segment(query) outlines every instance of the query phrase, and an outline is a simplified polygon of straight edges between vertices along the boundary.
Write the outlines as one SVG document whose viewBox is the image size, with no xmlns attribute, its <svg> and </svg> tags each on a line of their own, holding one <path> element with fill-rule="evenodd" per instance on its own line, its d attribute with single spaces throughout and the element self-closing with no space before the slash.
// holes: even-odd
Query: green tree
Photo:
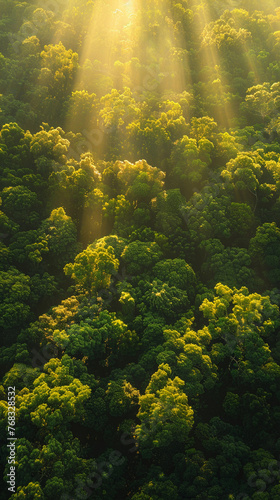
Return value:
<svg viewBox="0 0 280 500">
<path fill-rule="evenodd" d="M 188 403 L 188 399 L 182 389 L 184 382 L 177 377 L 170 379 L 171 371 L 170 367 L 166 364 L 161 364 L 158 370 L 152 377 L 144 395 L 140 396 L 139 400 L 140 406 L 138 417 L 141 421 L 140 425 L 136 426 L 136 434 L 140 447 L 148 447 L 155 448 L 163 446 L 167 446 L 174 441 L 185 442 L 194 422 L 192 409 Z"/>
<path fill-rule="evenodd" d="M 143 302 L 139 304 L 139 309 L 143 314 L 149 310 L 157 313 L 161 316 L 163 316 L 170 321 L 174 320 L 179 314 L 187 311 L 190 304 L 187 293 L 184 291 L 174 286 L 170 286 L 159 279 L 156 279 L 151 283 L 146 284 L 142 298 Z"/>
<path fill-rule="evenodd" d="M 163 182 L 165 174 L 157 168 L 151 166 L 144 160 L 140 160 L 134 164 L 127 162 L 118 162 L 119 171 L 117 176 L 119 183 L 119 190 L 126 196 L 128 200 L 138 204 L 142 202 L 148 203 L 153 198 L 159 194 L 163 186 Z"/>
<path fill-rule="evenodd" d="M 244 109 L 248 112 L 249 111 L 254 117 L 263 119 L 261 121 L 265 121 L 273 115 L 280 107 L 280 88 L 279 83 L 275 83 L 263 82 L 265 83 L 251 87 L 247 90 L 247 94 L 244 105 Z"/>
<path fill-rule="evenodd" d="M 71 93 L 78 68 L 78 54 L 70 49 L 68 51 L 61 42 L 55 45 L 45 45 L 44 49 L 40 54 L 42 65 L 39 76 L 39 85 L 37 89 L 37 97 L 39 108 L 45 119 L 49 119 L 53 122 L 57 119 L 58 115 L 62 110 L 63 104 L 63 100 L 68 97 Z M 45 98 L 43 102 L 39 100 Z"/>
<path fill-rule="evenodd" d="M 205 188 L 199 193 L 195 193 L 187 204 L 182 207 L 182 215 L 187 224 L 192 241 L 196 243 L 213 238 L 218 238 L 222 241 L 226 241 L 230 236 L 230 232 L 228 214 L 228 208 L 230 205 L 230 200 L 222 186 L 221 191 L 215 196 L 217 192 L 213 187 L 209 190 Z"/>
<path fill-rule="evenodd" d="M 119 262 L 115 257 L 112 246 L 106 249 L 102 248 L 93 248 L 89 245 L 86 250 L 77 255 L 73 264 L 67 264 L 64 268 L 65 274 L 72 277 L 78 286 L 82 293 L 88 293 L 90 296 L 95 294 L 100 289 L 109 287 L 111 276 L 118 268 Z"/>
<path fill-rule="evenodd" d="M 30 151 L 35 161 L 39 172 L 44 176 L 48 176 L 52 170 L 54 166 L 52 161 L 45 162 L 47 161 L 44 159 L 52 160 L 62 165 L 66 164 L 68 149 L 70 145 L 69 140 L 65 138 L 65 133 L 60 127 L 56 128 L 50 127 L 46 124 L 43 124 L 40 131 L 33 135 L 30 144 Z"/>
<path fill-rule="evenodd" d="M 121 257 L 126 265 L 127 272 L 135 275 L 150 269 L 156 262 L 160 260 L 162 253 L 157 243 L 151 242 L 133 241 L 126 246 L 123 251 Z"/>
<path fill-rule="evenodd" d="M 84 130 L 90 130 L 96 123 L 96 117 L 97 113 L 96 106 L 96 96 L 94 93 L 90 94 L 84 90 L 78 90 L 72 92 L 71 96 L 66 104 L 66 119 L 68 122 L 67 130 L 68 129 L 75 133 L 78 133 Z"/>
<path fill-rule="evenodd" d="M 77 230 L 71 218 L 67 216 L 63 208 L 62 207 L 55 209 L 51 212 L 50 217 L 42 222 L 40 229 L 41 234 L 46 238 L 48 246 L 48 257 L 53 266 L 52 267 L 61 269 L 65 264 L 74 258 L 78 250 L 77 237 Z"/>
<path fill-rule="evenodd" d="M 10 338 L 9 342 L 14 339 L 19 332 L 19 329 L 24 326 L 26 322 L 30 317 L 30 309 L 29 300 L 31 291 L 30 288 L 30 277 L 19 272 L 16 268 L 12 267 L 5 271 L 0 271 L 1 314 L 0 327 Z M 5 342 L 9 339 L 5 337 Z"/>
<path fill-rule="evenodd" d="M 196 279 L 195 273 L 190 265 L 186 263 L 183 259 L 166 259 L 159 262 L 154 266 L 153 271 L 155 277 L 161 280 L 171 286 L 187 291 L 190 299 L 194 298 Z"/>
<path fill-rule="evenodd" d="M 69 368 L 60 360 L 53 358 L 44 365 L 44 373 L 41 373 L 34 381 L 34 387 L 30 390 L 23 389 L 18 395 L 18 415 L 19 421 L 27 420 L 38 428 L 42 428 L 57 429 L 62 425 L 63 421 L 77 421 L 83 418 L 84 412 L 83 402 L 89 398 L 91 390 L 87 385 L 82 384 L 80 380 L 76 379 L 69 374 Z"/>
<path fill-rule="evenodd" d="M 4 188 L 1 194 L 2 202 L 3 209 L 7 215 L 9 217 L 17 223 L 21 225 L 22 228 L 27 229 L 31 228 L 37 225 L 40 219 L 39 213 L 41 204 L 38 199 L 36 193 L 32 192 L 27 188 L 23 186 L 10 187 Z"/>
<path fill-rule="evenodd" d="M 38 500 L 44 498 L 42 489 L 39 482 L 28 482 L 30 483 L 26 486 L 20 487 L 17 488 L 17 492 L 15 493 L 14 498 L 17 500 L 30 499 Z"/>
<path fill-rule="evenodd" d="M 230 287 L 248 286 L 249 288 L 253 288 L 256 283 L 256 277 L 254 272 L 251 267 L 251 259 L 247 250 L 243 248 L 233 247 L 229 247 L 225 248 L 223 244 L 217 239 L 210 239 L 201 243 L 200 246 L 204 253 L 203 259 L 203 263 L 201 267 L 201 274 L 203 281 L 209 283 L 210 286 L 214 286 L 217 282 L 221 282 Z"/>
<path fill-rule="evenodd" d="M 156 219 L 155 226 L 156 230 L 168 236 L 173 233 L 176 229 L 180 227 L 182 223 L 181 210 L 185 204 L 185 200 L 181 193 L 179 189 L 169 189 L 160 193 L 159 193 L 154 204 L 153 203 L 153 208 L 156 214 Z"/>
<path fill-rule="evenodd" d="M 279 313 L 278 306 L 271 304 L 269 296 L 262 296 L 256 293 L 250 294 L 244 286 L 240 290 L 232 289 L 220 283 L 215 286 L 216 296 L 212 302 L 205 298 L 200 308 L 205 318 L 209 319 L 209 330 L 213 338 L 217 338 L 217 343 L 213 344 L 211 357 L 214 362 L 219 363 L 223 360 L 230 359 L 232 363 L 231 374 L 236 383 L 251 384 L 270 379 L 272 385 L 279 375 L 277 366 L 273 359 L 270 346 L 274 344 L 273 333 L 277 327 Z"/>
<path fill-rule="evenodd" d="M 235 244 L 239 242 L 241 243 L 247 240 L 249 236 L 254 230 L 256 225 L 256 221 L 253 213 L 251 208 L 248 204 L 232 202 L 229 208 L 229 220 L 231 233 L 231 237 L 235 243 Z"/>
<path fill-rule="evenodd" d="M 108 388 L 106 392 L 106 399 L 108 403 L 109 408 L 109 412 L 112 416 L 117 417 L 122 416 L 126 414 L 132 409 L 138 405 L 139 391 L 134 388 L 131 384 L 126 381 L 122 382 L 117 382 L 113 381 L 108 383 Z"/>
<path fill-rule="evenodd" d="M 266 223 L 258 227 L 255 236 L 250 240 L 249 251 L 257 271 L 261 272 L 261 275 L 265 281 L 272 285 L 276 285 L 279 281 L 280 274 L 280 264 L 279 245 L 280 231 L 275 222 L 270 223 Z"/>
<path fill-rule="evenodd" d="M 211 162 L 211 158 L 210 154 L 214 147 L 213 143 L 204 137 L 198 140 L 190 138 L 185 134 L 175 145 L 171 155 L 171 164 L 174 166 L 171 171 L 170 175 L 174 186 L 182 186 L 183 193 L 189 197 L 191 193 L 191 186 L 199 186 L 202 180 L 204 180 L 208 172 L 207 168 Z"/>
</svg>

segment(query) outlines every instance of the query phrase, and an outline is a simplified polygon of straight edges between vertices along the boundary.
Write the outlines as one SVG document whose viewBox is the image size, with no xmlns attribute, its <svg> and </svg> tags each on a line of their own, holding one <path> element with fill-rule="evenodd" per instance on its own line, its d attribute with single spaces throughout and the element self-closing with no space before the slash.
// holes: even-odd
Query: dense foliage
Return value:
<svg viewBox="0 0 280 500">
<path fill-rule="evenodd" d="M 0 277 L 1 463 L 4 471 L 0 481 L 1 499 L 24 500 L 130 499 L 135 500 L 276 500 L 280 498 L 280 134 L 280 0 L 69 0 L 0 0 L 0 197 Z M 16 492 L 7 489 L 7 390 L 11 385 L 16 387 Z"/>
</svg>

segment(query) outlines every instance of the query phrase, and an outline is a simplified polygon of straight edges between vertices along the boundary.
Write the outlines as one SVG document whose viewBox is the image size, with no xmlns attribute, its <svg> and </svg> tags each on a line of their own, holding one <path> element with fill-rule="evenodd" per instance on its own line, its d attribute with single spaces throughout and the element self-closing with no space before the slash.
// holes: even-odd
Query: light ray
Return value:
<svg viewBox="0 0 280 500">
<path fill-rule="evenodd" d="M 185 23 L 185 29 L 191 21 L 189 12 L 184 10 L 178 12 L 172 11 L 169 0 L 154 1 L 132 0 L 115 0 L 108 2 L 99 0 L 95 3 L 92 17 L 87 28 L 88 34 L 84 41 L 80 56 L 80 69 L 73 90 L 78 91 L 86 90 L 90 93 L 95 92 L 99 100 L 105 95 L 111 93 L 112 89 L 116 89 L 119 93 L 123 93 L 125 86 L 129 88 L 134 98 L 141 103 L 150 94 L 161 96 L 168 95 L 172 101 L 172 93 L 178 94 L 183 92 L 191 86 L 191 77 L 187 49 L 184 45 L 180 15 Z M 99 138 L 101 143 L 104 138 L 102 127 L 97 122 L 97 128 L 92 135 L 94 146 L 98 146 L 100 154 L 106 145 L 97 144 Z M 69 119 L 66 128 L 73 129 L 73 116 L 71 122 L 71 108 L 68 112 Z"/>
<path fill-rule="evenodd" d="M 199 71 L 200 89 L 204 101 L 209 103 L 210 109 L 213 108 L 212 114 L 219 123 L 226 127 L 230 126 L 233 115 L 232 107 L 229 101 L 229 84 L 222 68 L 221 60 L 217 46 L 211 39 L 211 29 L 210 24 L 213 20 L 209 4 L 198 5 L 195 18 L 198 28 L 198 32 L 202 33 L 202 45 L 201 56 L 198 67 Z M 212 104 L 210 101 L 212 98 Z"/>
</svg>

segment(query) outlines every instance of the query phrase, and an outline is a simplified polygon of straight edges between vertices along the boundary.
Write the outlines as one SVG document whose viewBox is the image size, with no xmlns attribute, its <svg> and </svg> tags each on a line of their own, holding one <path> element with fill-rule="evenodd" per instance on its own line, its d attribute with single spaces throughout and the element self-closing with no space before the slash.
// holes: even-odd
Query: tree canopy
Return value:
<svg viewBox="0 0 280 500">
<path fill-rule="evenodd" d="M 222 500 L 278 500 L 280 496 L 280 389 L 280 5 L 279 0 L 157 0 L 136 1 L 62 0 L 0 0 L 0 366 L 1 500 L 120 500 Z"/>
</svg>

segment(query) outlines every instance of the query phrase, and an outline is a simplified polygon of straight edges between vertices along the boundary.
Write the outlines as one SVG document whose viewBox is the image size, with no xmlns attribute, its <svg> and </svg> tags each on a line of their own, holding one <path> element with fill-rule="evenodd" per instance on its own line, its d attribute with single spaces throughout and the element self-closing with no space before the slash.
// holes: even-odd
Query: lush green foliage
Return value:
<svg viewBox="0 0 280 500">
<path fill-rule="evenodd" d="M 0 0 L 0 296 L 1 370 L 0 403 L 1 461 L 4 471 L 0 481 L 1 500 L 9 499 L 7 484 L 7 392 L 10 385 L 16 388 L 16 485 L 11 500 L 129 499 L 134 500 L 276 500 L 280 498 L 280 315 L 280 0 L 118 0 L 49 0 L 45 2 Z"/>
</svg>

